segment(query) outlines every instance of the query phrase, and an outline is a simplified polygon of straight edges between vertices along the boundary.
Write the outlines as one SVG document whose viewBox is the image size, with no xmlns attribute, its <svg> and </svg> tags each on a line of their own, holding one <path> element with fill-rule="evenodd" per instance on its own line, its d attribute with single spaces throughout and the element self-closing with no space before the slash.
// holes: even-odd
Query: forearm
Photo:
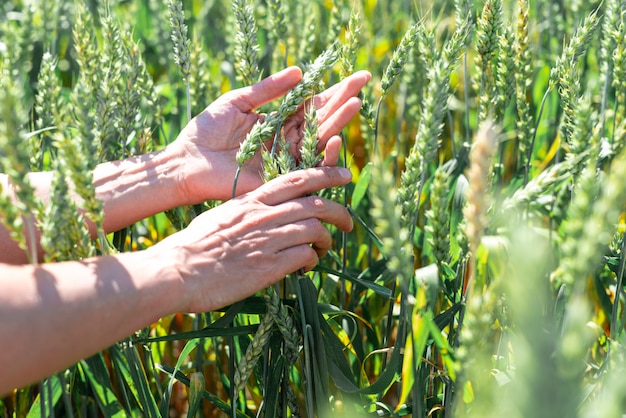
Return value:
<svg viewBox="0 0 626 418">
<path fill-rule="evenodd" d="M 0 395 L 63 369 L 81 359 L 89 356 L 155 321 L 162 316 L 179 310 L 183 298 L 182 283 L 176 271 L 154 253 L 143 252 L 96 258 L 79 262 L 56 263 L 38 266 L 16 266 L 0 265 L 0 341 L 4 342 L 0 355 L 0 367 L 2 378 L 0 382 Z"/>
<path fill-rule="evenodd" d="M 187 204 L 177 178 L 181 157 L 172 156 L 162 151 L 118 161 L 109 162 L 98 165 L 92 174 L 97 198 L 103 203 L 104 213 L 104 232 L 113 232 L 154 214 L 182 205 Z M 0 222 L 0 261 L 15 264 L 21 264 L 27 261 L 26 255 L 10 237 L 4 226 Z M 50 199 L 50 190 L 52 178 L 52 172 L 30 173 L 29 180 L 35 189 L 37 198 L 47 205 Z M 0 175 L 0 182 L 6 191 L 11 189 L 6 176 Z M 94 225 L 87 222 L 93 237 L 96 233 Z M 42 254 L 39 246 L 40 260 Z"/>
</svg>

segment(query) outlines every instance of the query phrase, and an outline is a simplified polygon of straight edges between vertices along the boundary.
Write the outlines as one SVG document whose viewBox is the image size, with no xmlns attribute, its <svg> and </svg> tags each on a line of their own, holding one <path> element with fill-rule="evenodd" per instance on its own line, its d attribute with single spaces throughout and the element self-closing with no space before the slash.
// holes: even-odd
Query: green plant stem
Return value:
<svg viewBox="0 0 626 418">
<path fill-rule="evenodd" d="M 298 277 L 295 281 L 296 289 L 296 293 L 298 300 L 298 305 L 300 310 L 301 320 L 301 324 L 303 335 L 304 361 L 303 370 L 306 385 L 305 386 L 307 395 L 306 398 L 306 409 L 308 418 L 314 418 L 314 397 L 313 388 L 311 382 L 313 374 L 311 361 L 310 344 L 309 340 L 310 336 L 311 325 L 308 324 L 304 307 L 302 290 Z"/>
<path fill-rule="evenodd" d="M 464 69 L 464 76 L 463 80 L 464 86 L 464 93 L 465 115 L 465 133 L 466 143 L 469 144 L 471 143 L 470 113 L 469 92 L 469 84 L 470 86 L 468 71 L 468 64 L 467 53 L 464 53 L 464 59 L 463 63 Z"/>
<path fill-rule="evenodd" d="M 610 336 L 612 340 L 617 341 L 619 340 L 618 329 L 622 330 L 621 319 L 617 317 L 620 304 L 621 297 L 624 293 L 623 286 L 624 271 L 626 266 L 626 239 L 622 238 L 622 243 L 621 247 L 619 271 L 617 277 L 616 289 L 612 308 L 612 312 L 610 326 Z M 618 326 L 618 321 L 620 322 L 619 327 Z"/>
<path fill-rule="evenodd" d="M 191 99 L 190 86 L 189 81 L 185 80 L 186 101 L 187 117 L 187 123 L 192 120 L 191 105 Z"/>
<path fill-rule="evenodd" d="M 233 183 L 233 185 L 231 197 L 232 198 L 234 199 L 236 196 L 236 190 L 240 173 L 242 168 L 242 165 L 238 165 L 235 175 Z"/>
<path fill-rule="evenodd" d="M 529 149 L 525 166 L 525 171 L 524 186 L 528 183 L 529 179 L 531 161 L 538 130 L 541 119 L 548 96 L 552 89 L 548 88 L 544 94 L 541 102 L 533 135 Z"/>
<path fill-rule="evenodd" d="M 347 247 L 348 233 L 342 230 L 341 235 L 342 259 L 341 272 L 345 275 L 347 267 Z M 346 285 L 346 280 L 343 275 L 340 279 L 341 283 L 341 308 L 345 310 L 346 298 L 347 294 Z M 342 131 L 341 135 L 343 151 L 343 166 L 347 168 L 347 144 L 345 136 Z M 347 186 L 342 186 L 343 193 L 344 207 L 348 208 L 348 199 Z"/>
<path fill-rule="evenodd" d="M 378 148 L 378 139 L 379 121 L 379 117 L 382 101 L 383 98 L 381 97 L 378 102 L 376 107 L 375 122 L 372 149 L 372 155 L 376 155 Z"/>
<path fill-rule="evenodd" d="M 29 249 L 28 253 L 29 263 L 33 265 L 38 265 L 37 244 L 37 237 L 35 229 L 34 219 L 33 215 L 30 216 L 28 216 L 25 222 L 25 226 L 28 236 L 28 241 Z"/>
</svg>

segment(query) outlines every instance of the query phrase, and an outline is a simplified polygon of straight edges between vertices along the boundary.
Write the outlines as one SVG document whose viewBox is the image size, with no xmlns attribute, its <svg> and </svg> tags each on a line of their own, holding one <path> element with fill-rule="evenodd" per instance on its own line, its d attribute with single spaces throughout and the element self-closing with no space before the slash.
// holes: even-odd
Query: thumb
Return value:
<svg viewBox="0 0 626 418">
<path fill-rule="evenodd" d="M 327 188 L 344 185 L 350 182 L 352 177 L 351 173 L 348 169 L 339 167 L 316 167 L 303 170 L 294 171 L 283 175 L 268 182 L 249 194 L 252 197 L 265 204 L 270 206 L 277 205 L 289 200 L 294 199 Z"/>
<path fill-rule="evenodd" d="M 238 89 L 232 92 L 238 100 L 242 101 L 243 105 L 240 107 L 242 111 L 247 112 L 255 109 L 263 105 L 284 95 L 302 79 L 302 72 L 300 68 L 292 66 L 269 76 L 254 85 Z"/>
</svg>

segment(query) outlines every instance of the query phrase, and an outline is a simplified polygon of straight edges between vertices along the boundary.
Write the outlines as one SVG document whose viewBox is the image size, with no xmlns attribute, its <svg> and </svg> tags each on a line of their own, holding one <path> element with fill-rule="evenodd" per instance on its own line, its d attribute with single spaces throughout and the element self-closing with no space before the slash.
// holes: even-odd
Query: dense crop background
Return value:
<svg viewBox="0 0 626 418">
<path fill-rule="evenodd" d="M 169 0 L 47 1 L 0 1 L 0 167 L 17 187 L 20 205 L 10 205 L 0 193 L 1 212 L 19 240 L 40 225 L 48 262 L 83 258 L 94 254 L 143 249 L 187 225 L 196 214 L 221 202 L 168 211 L 92 242 L 86 235 L 75 204 L 67 200 L 67 179 L 81 188 L 86 215 L 98 225 L 102 218 L 86 173 L 97 163 L 157 149 L 173 141 L 183 125 L 219 95 L 293 64 L 306 69 L 325 51 L 334 57 L 319 79 L 328 87 L 355 70 L 368 69 L 374 77 L 363 93 L 363 112 L 344 130 L 345 150 L 342 163 L 355 173 L 352 185 L 323 194 L 349 206 L 356 225 L 352 233 L 335 232 L 335 246 L 313 273 L 291 275 L 275 287 L 216 313 L 169 315 L 92 358 L 0 400 L 0 415 L 12 416 L 398 416 L 621 417 L 626 410 L 624 370 L 624 218 L 626 159 L 623 150 L 626 132 L 626 3 L 620 0 L 598 2 L 526 0 L 438 1 Z M 32 198 L 23 175 L 28 171 L 55 170 L 54 199 L 46 210 Z M 261 110 L 277 110 L 279 102 Z"/>
</svg>

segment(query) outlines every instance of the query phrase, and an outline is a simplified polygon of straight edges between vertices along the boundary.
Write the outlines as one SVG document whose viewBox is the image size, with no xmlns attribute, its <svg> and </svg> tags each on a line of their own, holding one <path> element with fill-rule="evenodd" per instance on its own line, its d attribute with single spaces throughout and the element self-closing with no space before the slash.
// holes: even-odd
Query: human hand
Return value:
<svg viewBox="0 0 626 418">
<path fill-rule="evenodd" d="M 322 189 L 347 184 L 352 176 L 346 168 L 330 167 L 318 167 L 288 173 L 265 184 L 255 190 L 242 195 L 202 214 L 193 220 L 187 228 L 167 238 L 146 251 L 157 251 L 158 256 L 173 259 L 175 269 L 179 272 L 184 288 L 184 296 L 179 311 L 200 312 L 217 309 L 247 297 L 281 279 L 286 275 L 302 268 L 310 271 L 317 263 L 319 258 L 327 252 L 332 243 L 331 235 L 321 222 L 332 224 L 344 231 L 351 231 L 353 224 L 347 210 L 339 204 L 316 196 L 305 196 Z"/>
<path fill-rule="evenodd" d="M 302 71 L 296 67 L 289 67 L 252 86 L 242 88 L 225 93 L 191 121 L 181 132 L 176 141 L 168 147 L 173 154 L 182 159 L 181 185 L 189 203 L 196 203 L 210 199 L 227 199 L 231 197 L 232 187 L 237 166 L 235 155 L 250 129 L 265 116 L 254 111 L 259 107 L 284 95 L 302 79 Z M 367 71 L 360 71 L 315 96 L 312 100 L 317 112 L 319 127 L 319 152 L 324 151 L 325 155 L 321 165 L 336 165 L 342 140 L 336 135 L 359 111 L 362 102 L 355 96 L 372 76 Z M 261 159 L 259 155 L 245 164 L 238 180 L 237 193 L 247 192 L 261 185 Z M 302 139 L 303 111 L 301 109 L 284 123 L 283 129 L 293 154 L 296 158 Z"/>
</svg>

